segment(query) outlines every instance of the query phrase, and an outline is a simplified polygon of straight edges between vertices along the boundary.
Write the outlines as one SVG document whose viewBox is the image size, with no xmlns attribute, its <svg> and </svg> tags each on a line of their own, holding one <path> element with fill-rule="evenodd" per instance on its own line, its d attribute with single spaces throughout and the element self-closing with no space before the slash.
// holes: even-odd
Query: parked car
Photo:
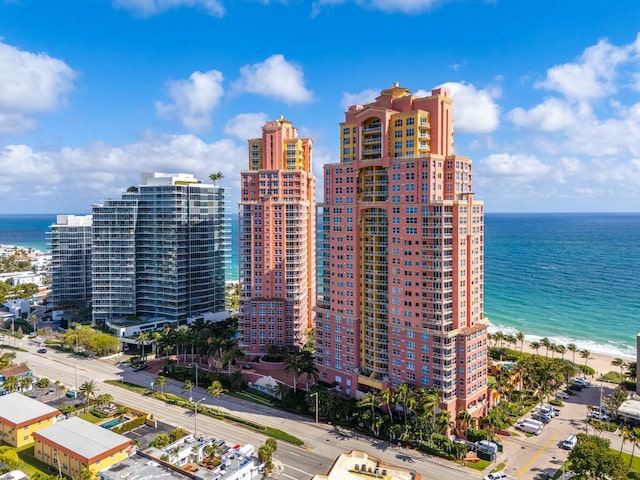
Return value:
<svg viewBox="0 0 640 480">
<path fill-rule="evenodd" d="M 45 354 L 47 353 L 47 349 L 45 348 L 41 348 L 37 350 L 37 353 L 41 354 Z"/>
<path fill-rule="evenodd" d="M 144 370 L 149 368 L 149 366 L 145 363 L 141 363 L 134 367 L 134 371 L 139 371 Z"/>
<path fill-rule="evenodd" d="M 576 435 L 571 434 L 569 437 L 562 442 L 562 447 L 565 449 L 570 450 L 574 448 L 577 443 L 577 439 Z"/>
<path fill-rule="evenodd" d="M 579 392 L 584 388 L 582 384 L 573 382 L 569 387 L 570 390 L 574 391 Z"/>
<path fill-rule="evenodd" d="M 537 411 L 539 412 L 535 412 L 532 414 L 532 418 L 541 421 L 546 424 L 547 423 L 548 423 L 552 420 L 552 416 L 543 412 Z"/>
<path fill-rule="evenodd" d="M 501 471 L 502 472 L 497 472 L 491 473 L 485 476 L 483 480 L 500 480 L 507 479 L 507 476 L 505 472 Z"/>
<path fill-rule="evenodd" d="M 567 392 L 561 391 L 556 393 L 556 398 L 564 400 L 566 400 L 570 398 L 570 396 Z"/>
<path fill-rule="evenodd" d="M 610 419 L 608 415 L 604 413 L 597 410 L 595 410 L 590 413 L 591 418 L 603 421 L 609 421 Z"/>
<path fill-rule="evenodd" d="M 573 383 L 581 385 L 583 387 L 587 387 L 591 386 L 591 382 L 585 378 L 583 377 L 580 377 L 573 379 Z"/>
</svg>

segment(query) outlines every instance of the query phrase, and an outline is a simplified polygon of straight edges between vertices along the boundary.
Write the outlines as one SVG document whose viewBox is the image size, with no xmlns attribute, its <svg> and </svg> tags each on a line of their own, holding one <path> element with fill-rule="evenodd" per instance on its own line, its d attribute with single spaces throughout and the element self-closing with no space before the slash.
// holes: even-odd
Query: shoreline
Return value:
<svg viewBox="0 0 640 480">
<path fill-rule="evenodd" d="M 573 359 L 573 353 L 567 350 L 564 355 L 564 359 L 573 361 L 578 365 L 585 364 L 595 370 L 594 379 L 611 371 L 620 372 L 620 367 L 612 365 L 611 362 L 616 358 L 620 358 L 627 363 L 631 361 L 636 361 L 635 358 L 616 357 L 596 352 L 591 352 L 587 360 L 580 356 L 580 348 L 575 353 L 575 362 Z M 525 339 L 523 346 L 523 351 L 532 354 L 536 354 L 535 349 L 531 348 L 532 341 Z M 546 347 L 541 346 L 537 353 L 538 355 L 547 356 Z M 554 353 L 554 358 L 562 358 L 562 354 Z M 515 349 L 520 351 L 520 344 L 518 344 Z M 549 352 L 549 357 L 552 357 L 552 352 Z"/>
<path fill-rule="evenodd" d="M 635 342 L 636 336 L 634 333 L 633 338 L 634 341 L 632 345 L 619 346 L 619 345 L 614 346 L 609 343 L 603 343 L 593 340 L 580 340 L 573 338 L 571 334 L 567 334 L 559 336 L 550 335 L 546 337 L 554 344 L 566 346 L 571 343 L 575 344 L 579 350 L 589 350 L 592 356 L 596 355 L 612 359 L 617 358 L 621 358 L 626 361 L 636 361 L 637 353 Z M 519 331 L 516 327 L 500 326 L 490 323 L 489 332 L 492 333 L 501 332 L 507 335 L 511 334 L 515 335 Z M 535 342 L 539 342 L 545 336 L 537 334 L 533 334 L 522 331 L 525 335 L 525 345 Z M 570 351 L 566 351 L 565 358 L 572 355 Z M 579 355 L 576 351 L 576 360 L 580 359 Z M 545 352 L 544 346 L 539 352 Z M 517 348 L 519 351 L 519 342 Z"/>
</svg>

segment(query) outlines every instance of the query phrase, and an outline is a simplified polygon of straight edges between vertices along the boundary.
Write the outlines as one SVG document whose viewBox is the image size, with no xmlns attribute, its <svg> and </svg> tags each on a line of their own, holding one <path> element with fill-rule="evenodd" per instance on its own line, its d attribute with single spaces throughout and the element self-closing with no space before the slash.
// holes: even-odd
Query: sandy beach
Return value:
<svg viewBox="0 0 640 480">
<path fill-rule="evenodd" d="M 619 372 L 620 368 L 611 364 L 614 359 L 614 357 L 596 353 L 591 353 L 587 360 L 581 357 L 580 350 L 575 352 L 575 364 L 586 364 L 596 371 L 595 379 L 600 375 L 605 374 L 611 371 Z M 530 346 L 532 342 L 524 340 L 523 351 L 524 351 L 534 354 L 537 352 Z M 567 350 L 564 355 L 565 359 L 574 361 L 573 352 Z M 537 353 L 544 356 L 547 354 L 545 346 L 541 346 Z M 557 353 L 553 353 L 554 357 L 563 356 Z M 623 358 L 624 362 L 629 362 L 631 360 Z M 515 349 L 520 349 L 519 343 Z M 549 358 L 553 354 L 549 351 Z"/>
</svg>

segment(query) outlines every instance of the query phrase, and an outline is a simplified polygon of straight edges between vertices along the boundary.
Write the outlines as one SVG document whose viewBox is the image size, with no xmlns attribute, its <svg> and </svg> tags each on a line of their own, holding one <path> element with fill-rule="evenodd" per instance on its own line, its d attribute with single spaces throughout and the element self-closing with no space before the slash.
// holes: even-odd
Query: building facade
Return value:
<svg viewBox="0 0 640 480">
<path fill-rule="evenodd" d="M 77 478 L 86 469 L 94 474 L 99 471 L 126 459 L 130 453 L 131 440 L 106 428 L 91 423 L 76 417 L 72 417 L 40 430 L 33 433 L 34 443 L 34 457 L 52 468 L 60 474 L 72 478 Z"/>
<path fill-rule="evenodd" d="M 324 202 L 319 210 L 318 249 L 318 300 L 316 322 L 317 365 L 323 381 L 336 384 L 338 390 L 347 397 L 358 397 L 370 390 L 380 390 L 406 383 L 416 387 L 437 388 L 441 393 L 441 407 L 453 413 L 466 408 L 476 417 L 485 413 L 487 402 L 487 320 L 483 315 L 484 206 L 473 197 L 471 159 L 454 154 L 452 100 L 445 88 L 434 89 L 429 96 L 418 98 L 396 83 L 392 88 L 383 91 L 372 104 L 350 106 L 340 127 L 341 156 L 339 164 L 327 164 L 324 168 Z"/>
<path fill-rule="evenodd" d="M 191 317 L 225 311 L 225 288 L 226 272 L 230 259 L 230 230 L 226 200 L 227 192 L 223 187 L 202 183 L 190 174 L 143 173 L 140 185 L 125 192 L 121 199 L 107 200 L 102 205 L 93 205 L 93 241 L 92 260 L 93 282 L 92 309 L 94 322 L 98 324 L 133 316 L 142 319 L 162 318 L 180 323 Z"/>
<path fill-rule="evenodd" d="M 51 300 L 54 309 L 63 309 L 68 305 L 88 302 L 91 298 L 92 286 L 91 254 L 92 248 L 92 215 L 83 216 L 67 215 L 58 215 L 56 223 L 50 226 L 47 232 L 47 239 L 51 252 Z"/>
<path fill-rule="evenodd" d="M 43 403 L 33 399 L 20 393 L 10 393 L 5 395 L 0 396 L 0 440 L 13 446 L 19 448 L 23 446 L 34 442 L 33 433 L 39 430 L 50 426 L 54 424 L 58 415 L 60 415 L 60 411 Z"/>
<path fill-rule="evenodd" d="M 270 346 L 285 346 L 295 350 L 304 346 L 313 322 L 313 312 L 315 305 L 315 182 L 311 163 L 312 139 L 298 137 L 297 128 L 282 118 L 269 122 L 262 128 L 262 138 L 249 140 L 249 168 L 241 173 L 241 199 L 239 205 L 239 338 L 240 348 L 250 357 L 266 354 Z"/>
</svg>

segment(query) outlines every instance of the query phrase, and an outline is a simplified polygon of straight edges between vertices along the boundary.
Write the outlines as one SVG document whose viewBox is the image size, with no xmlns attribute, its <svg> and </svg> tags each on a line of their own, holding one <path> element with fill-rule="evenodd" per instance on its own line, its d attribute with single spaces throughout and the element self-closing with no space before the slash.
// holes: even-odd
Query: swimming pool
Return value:
<svg viewBox="0 0 640 480">
<path fill-rule="evenodd" d="M 121 418 L 119 417 L 113 419 L 101 424 L 100 426 L 104 428 L 111 429 L 117 426 L 130 420 L 130 418 L 125 416 Z"/>
</svg>

